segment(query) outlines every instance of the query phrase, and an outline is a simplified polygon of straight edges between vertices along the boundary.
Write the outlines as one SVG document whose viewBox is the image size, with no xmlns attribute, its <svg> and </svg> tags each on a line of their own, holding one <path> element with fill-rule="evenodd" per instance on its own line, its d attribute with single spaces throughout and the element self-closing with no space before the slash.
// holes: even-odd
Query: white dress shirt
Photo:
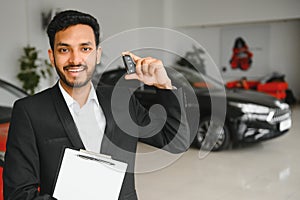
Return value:
<svg viewBox="0 0 300 200">
<path fill-rule="evenodd" d="M 74 100 L 64 89 L 59 81 L 59 87 L 62 93 L 66 103 L 72 116 L 77 127 L 78 131 L 86 150 L 95 152 L 100 153 L 101 144 L 105 129 L 106 124 L 106 120 L 102 109 L 100 105 L 93 85 L 91 85 L 91 89 L 87 100 L 85 104 L 80 108 L 79 103 Z"/>
</svg>

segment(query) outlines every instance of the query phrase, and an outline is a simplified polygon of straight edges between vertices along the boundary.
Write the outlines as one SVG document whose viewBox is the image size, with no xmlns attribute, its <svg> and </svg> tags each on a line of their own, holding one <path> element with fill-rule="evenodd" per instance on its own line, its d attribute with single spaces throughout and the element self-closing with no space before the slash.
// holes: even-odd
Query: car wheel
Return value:
<svg viewBox="0 0 300 200">
<path fill-rule="evenodd" d="M 217 120 L 213 120 L 209 118 L 205 118 L 205 119 L 200 121 L 195 140 L 196 145 L 200 148 L 204 150 L 208 150 L 217 151 L 228 148 L 230 141 L 230 135 L 226 124 L 222 123 L 221 123 Z"/>
</svg>

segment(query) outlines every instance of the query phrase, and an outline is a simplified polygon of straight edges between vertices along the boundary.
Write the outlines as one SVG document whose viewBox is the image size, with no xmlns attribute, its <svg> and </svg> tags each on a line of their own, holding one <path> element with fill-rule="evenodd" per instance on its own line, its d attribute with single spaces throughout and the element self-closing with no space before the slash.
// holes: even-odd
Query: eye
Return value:
<svg viewBox="0 0 300 200">
<path fill-rule="evenodd" d="M 84 47 L 83 46 L 82 51 L 87 52 L 91 51 L 93 49 L 89 47 Z"/>
<path fill-rule="evenodd" d="M 58 51 L 61 53 L 66 53 L 70 51 L 66 48 L 60 48 Z"/>
</svg>

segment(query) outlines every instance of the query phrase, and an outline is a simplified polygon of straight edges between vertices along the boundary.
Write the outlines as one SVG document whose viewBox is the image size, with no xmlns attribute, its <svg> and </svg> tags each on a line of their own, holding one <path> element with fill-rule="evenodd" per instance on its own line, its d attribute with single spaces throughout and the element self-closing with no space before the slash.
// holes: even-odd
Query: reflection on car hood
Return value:
<svg viewBox="0 0 300 200">
<path fill-rule="evenodd" d="M 259 92 L 249 90 L 237 89 L 233 89 L 231 90 L 227 90 L 227 99 L 232 101 L 237 100 L 241 102 L 252 103 L 266 106 L 275 108 L 279 106 L 275 103 L 277 99 L 270 95 Z"/>
<path fill-rule="evenodd" d="M 226 95 L 228 103 L 230 101 L 231 101 L 243 103 L 251 103 L 265 106 L 275 108 L 279 107 L 278 106 L 276 103 L 277 99 L 270 95 L 262 93 L 263 92 L 258 92 L 250 90 L 238 89 L 226 89 Z M 224 94 L 222 91 L 218 90 L 213 90 L 211 91 L 210 91 L 209 95 L 217 97 L 218 96 L 224 96 Z"/>
</svg>

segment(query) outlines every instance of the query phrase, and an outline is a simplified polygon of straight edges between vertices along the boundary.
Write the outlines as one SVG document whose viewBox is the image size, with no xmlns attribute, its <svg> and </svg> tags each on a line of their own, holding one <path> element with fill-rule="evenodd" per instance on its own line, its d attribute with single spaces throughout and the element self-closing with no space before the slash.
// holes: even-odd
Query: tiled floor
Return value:
<svg viewBox="0 0 300 200">
<path fill-rule="evenodd" d="M 197 149 L 192 148 L 180 157 L 165 156 L 157 153 L 156 157 L 167 162 L 158 164 L 150 155 L 148 159 L 137 159 L 137 169 L 140 173 L 136 175 L 136 183 L 138 195 L 140 200 L 241 200 L 300 200 L 300 125 L 299 121 L 300 117 L 300 105 L 293 107 L 293 125 L 291 130 L 286 134 L 278 138 L 272 140 L 257 144 L 240 147 L 230 150 L 205 155 Z M 148 152 L 153 148 L 140 144 L 139 149 L 140 152 Z M 154 167 L 159 170 L 152 171 L 149 169 Z M 171 163 L 167 167 L 167 163 Z"/>
</svg>

